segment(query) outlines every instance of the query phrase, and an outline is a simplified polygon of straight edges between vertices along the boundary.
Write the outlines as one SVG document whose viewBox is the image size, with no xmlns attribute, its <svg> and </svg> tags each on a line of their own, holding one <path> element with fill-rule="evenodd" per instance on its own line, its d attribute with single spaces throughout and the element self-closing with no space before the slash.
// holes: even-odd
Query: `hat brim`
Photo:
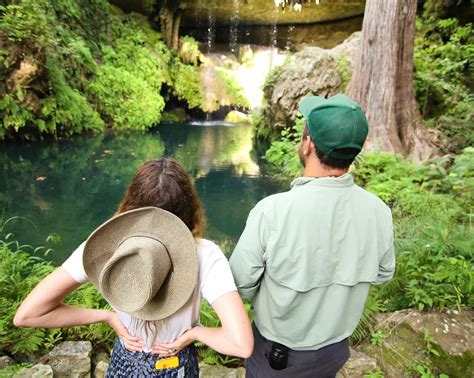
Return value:
<svg viewBox="0 0 474 378">
<path fill-rule="evenodd" d="M 166 318 L 176 312 L 188 302 L 197 285 L 199 265 L 194 237 L 186 225 L 175 215 L 165 210 L 154 207 L 145 207 L 122 213 L 112 218 L 100 226 L 90 235 L 85 244 L 83 258 L 84 269 L 89 279 L 96 287 L 100 287 L 99 282 L 100 274 L 104 266 L 119 245 L 128 237 L 141 235 L 146 236 L 152 236 L 163 243 L 168 251 L 172 264 L 172 268 L 168 276 L 155 297 L 140 310 L 128 313 L 137 318 L 145 320 L 158 320 Z M 110 303 L 115 309 L 120 310 L 114 303 Z"/>
<path fill-rule="evenodd" d="M 309 96 L 300 101 L 299 106 L 299 111 L 300 111 L 306 120 L 309 116 L 312 111 L 319 106 L 325 102 L 326 100 L 325 98 L 318 96 Z"/>
</svg>

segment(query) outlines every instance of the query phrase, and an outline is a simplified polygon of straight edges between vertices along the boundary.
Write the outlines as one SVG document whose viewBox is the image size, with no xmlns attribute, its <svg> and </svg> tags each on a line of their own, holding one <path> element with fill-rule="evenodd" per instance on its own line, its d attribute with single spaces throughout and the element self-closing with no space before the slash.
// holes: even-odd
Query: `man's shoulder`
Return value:
<svg viewBox="0 0 474 378">
<path fill-rule="evenodd" d="M 354 190 L 357 191 L 358 195 L 362 198 L 363 198 L 369 203 L 370 203 L 377 208 L 391 213 L 391 210 L 389 206 L 379 197 L 375 194 L 357 185 L 354 185 Z"/>
<path fill-rule="evenodd" d="M 264 210 L 272 208 L 275 204 L 280 202 L 282 201 L 286 201 L 289 194 L 289 191 L 283 191 L 285 192 L 280 192 L 272 194 L 262 199 L 255 205 L 254 210 Z"/>
</svg>

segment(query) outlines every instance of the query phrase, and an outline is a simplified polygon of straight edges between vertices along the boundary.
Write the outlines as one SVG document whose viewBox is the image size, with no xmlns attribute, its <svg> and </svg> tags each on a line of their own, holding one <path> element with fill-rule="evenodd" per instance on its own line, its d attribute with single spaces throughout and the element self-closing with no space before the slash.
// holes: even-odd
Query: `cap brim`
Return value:
<svg viewBox="0 0 474 378">
<path fill-rule="evenodd" d="M 300 101 L 299 106 L 299 110 L 305 118 L 306 119 L 308 118 L 313 109 L 314 109 L 322 104 L 326 99 L 322 97 L 318 96 L 309 96 Z"/>
</svg>

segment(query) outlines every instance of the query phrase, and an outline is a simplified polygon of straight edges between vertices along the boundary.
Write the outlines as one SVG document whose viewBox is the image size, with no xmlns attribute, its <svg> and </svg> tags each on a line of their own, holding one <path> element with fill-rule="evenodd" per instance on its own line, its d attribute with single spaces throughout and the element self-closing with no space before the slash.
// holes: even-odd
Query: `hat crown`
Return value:
<svg viewBox="0 0 474 378">
<path fill-rule="evenodd" d="M 100 274 L 99 281 L 100 289 L 105 299 L 114 304 L 115 309 L 128 312 L 140 311 L 158 292 L 163 285 L 172 267 L 172 263 L 166 247 L 162 242 L 151 236 L 141 235 L 132 235 L 121 242 L 115 250 L 113 254 L 105 264 Z"/>
<path fill-rule="evenodd" d="M 319 96 L 310 96 L 303 99 L 299 104 L 299 108 L 305 119 L 311 138 L 319 150 L 330 157 L 342 159 L 350 159 L 355 157 L 359 153 L 362 148 L 368 133 L 368 123 L 364 113 L 359 104 L 343 94 L 338 94 L 327 99 Z"/>
</svg>

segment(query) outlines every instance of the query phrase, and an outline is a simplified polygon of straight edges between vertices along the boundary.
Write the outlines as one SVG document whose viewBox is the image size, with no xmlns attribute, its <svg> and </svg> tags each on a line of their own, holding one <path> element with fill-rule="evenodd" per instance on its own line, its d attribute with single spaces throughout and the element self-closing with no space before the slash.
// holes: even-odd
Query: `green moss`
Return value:
<svg viewBox="0 0 474 378">
<path fill-rule="evenodd" d="M 462 378 L 466 377 L 466 373 L 470 371 L 473 372 L 474 370 L 474 356 L 472 352 L 468 351 L 465 352 L 461 355 L 451 355 L 442 350 L 437 344 L 435 349 L 439 352 L 439 356 L 432 355 L 430 359 L 435 370 L 438 372 L 447 374 L 451 378 Z"/>
<path fill-rule="evenodd" d="M 424 344 L 422 336 L 416 332 L 407 324 L 404 323 L 390 330 L 388 335 L 381 345 L 368 345 L 364 346 L 363 350 L 370 355 L 374 356 L 384 371 L 403 371 L 405 367 L 415 362 L 421 362 L 425 360 L 424 351 Z"/>
</svg>

